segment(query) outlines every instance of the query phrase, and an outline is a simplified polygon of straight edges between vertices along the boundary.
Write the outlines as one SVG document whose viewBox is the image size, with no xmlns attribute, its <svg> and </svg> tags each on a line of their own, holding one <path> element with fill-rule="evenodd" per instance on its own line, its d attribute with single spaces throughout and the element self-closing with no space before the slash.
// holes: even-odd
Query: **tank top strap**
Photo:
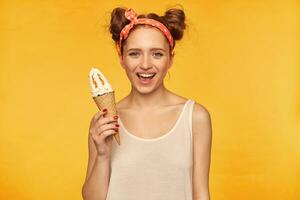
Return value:
<svg viewBox="0 0 300 200">
<path fill-rule="evenodd" d="M 183 125 L 185 129 L 189 126 L 189 118 L 191 106 L 192 103 L 193 105 L 193 100 L 191 99 L 187 99 L 182 109 L 178 119 L 177 122 L 178 126 L 182 127 Z"/>
<path fill-rule="evenodd" d="M 189 130 L 191 131 L 192 129 L 192 113 L 195 102 L 193 99 L 189 99 L 184 108 L 182 115 L 183 115 L 182 118 L 184 121 L 180 123 L 185 123 Z"/>
<path fill-rule="evenodd" d="M 189 159 L 190 164 L 193 165 L 193 141 L 192 124 L 192 118 L 193 110 L 195 102 L 195 100 L 191 99 L 190 99 L 188 103 L 184 118 L 184 126 L 187 134 L 186 135 L 187 145 L 188 143 L 189 154 L 190 158 Z"/>
<path fill-rule="evenodd" d="M 195 100 L 191 99 L 190 100 L 190 101 L 188 105 L 187 111 L 187 115 L 189 115 L 185 118 L 188 119 L 188 126 L 191 133 L 192 133 L 192 118 L 193 110 L 195 102 Z"/>
</svg>

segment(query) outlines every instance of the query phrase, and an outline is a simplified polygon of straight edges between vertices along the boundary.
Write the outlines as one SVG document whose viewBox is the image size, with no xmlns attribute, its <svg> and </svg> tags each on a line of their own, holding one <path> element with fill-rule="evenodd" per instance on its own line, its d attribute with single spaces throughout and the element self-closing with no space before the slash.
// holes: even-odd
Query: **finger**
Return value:
<svg viewBox="0 0 300 200">
<path fill-rule="evenodd" d="M 107 117 L 99 118 L 97 122 L 97 126 L 100 126 L 111 123 L 118 122 L 118 120 L 113 117 L 115 116 L 110 116 L 112 117 Z"/>
<path fill-rule="evenodd" d="M 104 132 L 100 135 L 103 135 L 105 138 L 111 135 L 113 135 L 119 133 L 115 130 L 108 130 Z"/>
<path fill-rule="evenodd" d="M 107 109 L 101 109 L 103 110 L 99 110 L 94 116 L 94 120 L 96 121 L 102 116 L 107 113 Z"/>
<path fill-rule="evenodd" d="M 96 128 L 96 131 L 97 135 L 101 134 L 103 132 L 110 130 L 118 130 L 118 126 L 117 128 L 116 124 L 107 124 L 100 126 Z"/>
</svg>

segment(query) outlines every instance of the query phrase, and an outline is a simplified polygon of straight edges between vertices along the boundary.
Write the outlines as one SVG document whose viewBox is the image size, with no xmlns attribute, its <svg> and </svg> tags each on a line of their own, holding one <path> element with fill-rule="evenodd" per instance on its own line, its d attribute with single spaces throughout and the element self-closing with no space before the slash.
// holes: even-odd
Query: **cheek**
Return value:
<svg viewBox="0 0 300 200">
<path fill-rule="evenodd" d="M 126 61 L 122 64 L 124 64 L 124 68 L 128 77 L 131 79 L 133 79 L 135 75 L 136 67 L 137 66 L 136 62 L 128 61 Z"/>
<path fill-rule="evenodd" d="M 168 68 L 169 64 L 168 59 L 162 59 L 160 60 L 159 60 L 155 62 L 153 62 L 154 66 L 157 66 L 158 67 L 160 71 L 164 71 L 168 70 Z"/>
<path fill-rule="evenodd" d="M 138 60 L 126 59 L 124 59 L 123 62 L 124 66 L 129 70 L 134 70 L 137 65 L 138 67 L 139 61 Z"/>
</svg>

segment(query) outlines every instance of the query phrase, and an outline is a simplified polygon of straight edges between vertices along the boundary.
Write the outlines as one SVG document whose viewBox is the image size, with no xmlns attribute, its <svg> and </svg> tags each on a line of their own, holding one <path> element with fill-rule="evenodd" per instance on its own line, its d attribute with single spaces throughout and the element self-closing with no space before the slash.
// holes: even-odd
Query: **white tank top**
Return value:
<svg viewBox="0 0 300 200">
<path fill-rule="evenodd" d="M 114 139 L 112 143 L 111 166 L 111 171 L 109 185 L 106 200 L 192 200 L 192 175 L 193 159 L 192 120 L 192 110 L 195 101 L 188 98 L 175 124 L 169 132 L 159 137 L 151 139 L 146 139 L 138 137 L 130 133 L 119 118 L 118 122 L 120 126 L 119 130 L 121 145 L 119 146 Z"/>
</svg>

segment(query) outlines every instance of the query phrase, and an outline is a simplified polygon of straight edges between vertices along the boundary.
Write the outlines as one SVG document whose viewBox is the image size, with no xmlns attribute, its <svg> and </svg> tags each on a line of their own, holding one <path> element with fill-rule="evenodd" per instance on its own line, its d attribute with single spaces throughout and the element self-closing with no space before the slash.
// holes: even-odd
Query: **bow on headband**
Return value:
<svg viewBox="0 0 300 200">
<path fill-rule="evenodd" d="M 129 20 L 133 22 L 137 22 L 137 13 L 131 8 L 130 8 L 126 10 L 125 13 L 125 17 Z"/>
<path fill-rule="evenodd" d="M 119 45 L 120 51 L 122 47 L 122 40 L 125 40 L 128 36 L 130 31 L 133 27 L 134 25 L 141 24 L 145 24 L 150 25 L 157 28 L 164 33 L 168 40 L 172 49 L 173 49 L 174 45 L 174 41 L 172 36 L 167 27 L 160 22 L 156 20 L 148 18 L 137 18 L 137 13 L 131 8 L 130 8 L 125 11 L 125 16 L 128 20 L 132 21 L 124 27 L 120 32 Z"/>
</svg>

